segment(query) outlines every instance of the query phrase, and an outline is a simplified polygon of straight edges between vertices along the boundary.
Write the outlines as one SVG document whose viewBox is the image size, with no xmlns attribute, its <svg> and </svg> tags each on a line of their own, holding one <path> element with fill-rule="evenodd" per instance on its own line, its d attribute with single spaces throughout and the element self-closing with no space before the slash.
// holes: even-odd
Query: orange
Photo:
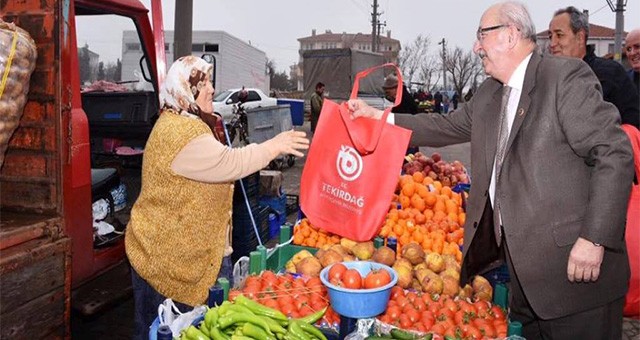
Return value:
<svg viewBox="0 0 640 340">
<path fill-rule="evenodd" d="M 401 235 L 399 241 L 398 239 L 400 245 L 405 245 L 411 242 L 409 235 L 405 233 L 405 234 Z"/>
<path fill-rule="evenodd" d="M 310 236 L 311 230 L 308 228 L 302 228 L 300 232 L 302 235 L 302 236 L 306 238 Z"/>
<path fill-rule="evenodd" d="M 421 230 L 416 230 L 412 235 L 412 240 L 420 244 L 424 239 L 424 235 L 419 231 Z"/>
<path fill-rule="evenodd" d="M 424 211 L 426 208 L 426 204 L 424 200 L 418 194 L 414 194 L 411 198 L 411 205 L 415 208 L 420 212 Z"/>
<path fill-rule="evenodd" d="M 416 194 L 417 194 L 422 198 L 424 199 L 425 198 L 429 195 L 429 191 L 426 186 L 419 184 L 417 184 L 416 187 Z"/>
<path fill-rule="evenodd" d="M 305 240 L 303 235 L 302 237 L 302 234 L 298 233 L 294 235 L 293 239 L 293 243 L 297 245 L 299 245 L 303 244 L 304 240 Z"/>
<path fill-rule="evenodd" d="M 430 209 L 426 209 L 423 213 L 425 217 L 426 221 L 431 221 L 434 215 L 434 211 Z"/>
<path fill-rule="evenodd" d="M 436 193 L 438 193 L 438 195 L 443 187 L 442 183 L 439 181 L 435 181 L 434 180 L 433 185 L 436 190 Z"/>
<path fill-rule="evenodd" d="M 411 175 L 405 174 L 400 177 L 399 183 L 402 188 L 405 184 L 410 182 L 413 183 L 413 178 Z"/>
<path fill-rule="evenodd" d="M 464 225 L 466 221 L 466 214 L 465 212 L 461 212 L 459 213 L 458 214 L 458 222 L 460 226 L 464 226 Z"/>
<path fill-rule="evenodd" d="M 423 184 L 428 185 L 433 183 L 434 182 L 433 178 L 432 178 L 428 176 L 426 176 L 422 182 Z"/>
<path fill-rule="evenodd" d="M 422 183 L 425 177 L 424 173 L 421 171 L 417 171 L 412 175 L 414 182 L 418 183 Z"/>
<path fill-rule="evenodd" d="M 446 212 L 449 214 L 457 214 L 458 210 L 458 206 L 455 202 L 454 200 L 449 199 L 445 201 Z"/>
<path fill-rule="evenodd" d="M 446 218 L 446 214 L 441 210 L 436 210 L 432 219 L 434 220 L 432 221 L 438 222 L 442 221 Z"/>
<path fill-rule="evenodd" d="M 411 203 L 410 200 L 409 196 L 401 195 L 400 196 L 400 203 L 403 209 L 404 208 L 409 207 Z"/>
<path fill-rule="evenodd" d="M 411 182 L 409 184 L 409 182 L 402 185 L 402 194 L 408 197 L 412 197 L 415 192 L 415 183 Z"/>
<path fill-rule="evenodd" d="M 451 198 L 452 192 L 451 188 L 447 186 L 443 186 L 440 191 L 440 194 L 445 195 L 450 198 Z"/>
<path fill-rule="evenodd" d="M 404 227 L 402 225 L 398 224 L 397 224 L 393 226 L 393 233 L 395 233 L 397 235 L 402 235 L 404 232 Z"/>
<path fill-rule="evenodd" d="M 436 212 L 442 212 L 444 213 L 446 211 L 446 207 L 444 202 L 442 201 L 437 201 L 433 209 Z"/>
<path fill-rule="evenodd" d="M 427 206 L 432 207 L 434 206 L 437 201 L 437 198 L 435 193 L 430 192 L 426 195 L 425 200 Z"/>
<path fill-rule="evenodd" d="M 424 224 L 426 221 L 426 216 L 424 214 L 420 213 L 415 216 L 415 222 L 418 224 Z"/>
</svg>

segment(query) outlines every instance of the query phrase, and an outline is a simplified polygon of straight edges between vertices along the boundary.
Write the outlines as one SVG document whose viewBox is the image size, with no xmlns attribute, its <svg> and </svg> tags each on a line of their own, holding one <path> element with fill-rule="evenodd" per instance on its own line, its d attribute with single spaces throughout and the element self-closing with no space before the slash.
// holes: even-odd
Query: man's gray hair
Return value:
<svg viewBox="0 0 640 340">
<path fill-rule="evenodd" d="M 512 1 L 508 1 L 500 4 L 499 10 L 501 22 L 514 25 L 520 32 L 523 38 L 536 42 L 536 32 L 534 23 L 525 5 L 519 2 Z"/>
<path fill-rule="evenodd" d="M 586 13 L 584 13 L 573 6 L 570 6 L 563 9 L 558 10 L 554 13 L 554 17 L 560 15 L 564 14 L 568 14 L 570 18 L 570 26 L 574 34 L 577 34 L 581 30 L 585 32 L 585 42 L 589 36 L 589 26 L 588 17 Z"/>
</svg>

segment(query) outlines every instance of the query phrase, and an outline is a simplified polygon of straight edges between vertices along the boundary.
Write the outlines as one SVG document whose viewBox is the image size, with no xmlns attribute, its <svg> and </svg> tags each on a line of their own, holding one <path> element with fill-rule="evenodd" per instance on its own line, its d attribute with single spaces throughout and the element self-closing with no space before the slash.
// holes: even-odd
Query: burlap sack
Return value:
<svg viewBox="0 0 640 340">
<path fill-rule="evenodd" d="M 37 51 L 35 43 L 28 32 L 11 23 L 4 22 L 0 18 L 0 167 L 2 166 L 9 140 L 19 124 L 27 98 L 30 77 L 35 67 L 37 55 Z"/>
</svg>

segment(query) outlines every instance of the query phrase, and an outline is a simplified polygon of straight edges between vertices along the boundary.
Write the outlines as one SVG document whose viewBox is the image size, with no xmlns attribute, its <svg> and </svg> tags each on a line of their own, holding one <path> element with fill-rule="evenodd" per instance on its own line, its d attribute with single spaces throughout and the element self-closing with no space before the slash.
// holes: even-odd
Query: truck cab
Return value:
<svg viewBox="0 0 640 340">
<path fill-rule="evenodd" d="M 11 139 L 0 173 L 0 268 L 0 338 L 68 338 L 71 304 L 82 306 L 88 312 L 99 307 L 101 301 L 87 302 L 77 291 L 97 289 L 90 284 L 103 274 L 119 266 L 127 273 L 123 232 L 128 222 L 129 212 L 140 190 L 140 172 L 144 146 L 158 113 L 158 91 L 164 72 L 164 41 L 161 34 L 161 18 L 156 24 L 156 32 L 152 28 L 148 9 L 138 0 L 45 0 L 41 1 L 0 1 L 0 16 L 5 21 L 14 23 L 29 32 L 37 45 L 38 57 L 30 82 L 30 91 L 19 126 Z M 136 31 L 140 43 L 124 45 L 122 36 L 124 30 Z M 97 221 L 113 226 L 98 234 L 95 228 Z M 134 49 L 144 55 L 127 61 L 128 52 Z M 128 289 L 131 282 L 112 282 Z M 102 209 L 102 215 L 94 213 L 96 206 Z M 159 1 L 154 1 L 154 9 L 160 9 Z"/>
</svg>

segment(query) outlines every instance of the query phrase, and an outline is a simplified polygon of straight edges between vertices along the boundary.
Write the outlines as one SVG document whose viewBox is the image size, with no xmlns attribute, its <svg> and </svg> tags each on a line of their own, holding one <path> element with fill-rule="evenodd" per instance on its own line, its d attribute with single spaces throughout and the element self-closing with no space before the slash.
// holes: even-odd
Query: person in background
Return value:
<svg viewBox="0 0 640 340">
<path fill-rule="evenodd" d="M 624 301 L 630 273 L 624 235 L 627 207 L 634 169 L 631 145 L 619 123 L 620 119 L 616 107 L 601 98 L 599 81 L 590 68 L 581 60 L 538 53 L 536 42 L 536 29 L 525 6 L 517 2 L 502 2 L 490 6 L 481 16 L 473 51 L 481 58 L 485 73 L 489 76 L 480 86 L 471 100 L 449 115 L 390 115 L 388 122 L 413 130 L 410 145 L 440 146 L 469 142 L 474 176 L 467 208 L 460 283 L 464 285 L 472 278 L 506 261 L 510 277 L 510 320 L 523 323 L 522 335 L 527 339 L 621 339 Z M 383 113 L 360 100 L 350 100 L 348 104 L 354 118 L 365 116 L 380 119 Z"/>
<path fill-rule="evenodd" d="M 168 72 L 159 96 L 161 111 L 145 147 L 142 169 L 142 190 L 131 211 L 131 217 L 125 234 L 125 249 L 132 268 L 132 279 L 135 310 L 135 339 L 146 339 L 150 325 L 158 315 L 158 305 L 170 297 L 183 312 L 206 302 L 209 289 L 221 275 L 231 280 L 231 223 L 233 182 L 265 167 L 272 160 L 282 154 L 304 155 L 299 151 L 308 148 L 309 141 L 301 131 L 286 131 L 260 144 L 251 144 L 242 148 L 231 148 L 227 146 L 221 118 L 213 113 L 213 88 L 211 83 L 212 65 L 197 57 L 187 56 L 175 61 Z"/>
<path fill-rule="evenodd" d="M 637 92 L 640 97 L 640 28 L 637 28 L 628 33 L 626 37 L 625 44 L 625 48 L 628 60 L 632 68 L 628 71 L 628 75 L 632 80 L 632 81 L 636 87 Z"/>
<path fill-rule="evenodd" d="M 459 98 L 461 96 L 459 96 L 457 91 L 455 91 L 452 97 L 451 102 L 453 106 L 453 110 L 456 110 L 458 108 Z"/>
<path fill-rule="evenodd" d="M 444 94 L 442 104 L 443 109 L 442 113 L 449 113 L 450 101 L 449 96 L 446 94 Z"/>
<path fill-rule="evenodd" d="M 318 82 L 315 87 L 315 91 L 312 95 L 310 99 L 311 113 L 311 132 L 314 133 L 317 125 L 323 104 L 324 98 L 323 96 L 325 88 L 325 84 L 321 82 Z"/>
<path fill-rule="evenodd" d="M 412 96 L 409 92 L 404 84 L 402 84 L 402 97 L 400 103 L 392 108 L 391 112 L 400 113 L 417 114 L 417 106 Z M 393 74 L 389 74 L 385 79 L 382 87 L 384 91 L 386 99 L 392 103 L 395 103 L 398 84 L 398 78 Z"/>
<path fill-rule="evenodd" d="M 443 97 L 439 90 L 434 95 L 434 112 L 439 113 L 443 112 L 442 111 L 442 105 Z"/>
<path fill-rule="evenodd" d="M 589 65 L 600 81 L 603 98 L 616 106 L 620 114 L 622 124 L 629 124 L 638 128 L 640 124 L 640 100 L 632 82 L 628 77 L 623 67 L 617 61 L 596 57 L 592 47 L 587 45 L 589 33 L 588 16 L 573 6 L 569 7 L 556 11 L 549 25 L 549 50 L 552 54 L 557 55 L 582 59 Z"/>
</svg>

